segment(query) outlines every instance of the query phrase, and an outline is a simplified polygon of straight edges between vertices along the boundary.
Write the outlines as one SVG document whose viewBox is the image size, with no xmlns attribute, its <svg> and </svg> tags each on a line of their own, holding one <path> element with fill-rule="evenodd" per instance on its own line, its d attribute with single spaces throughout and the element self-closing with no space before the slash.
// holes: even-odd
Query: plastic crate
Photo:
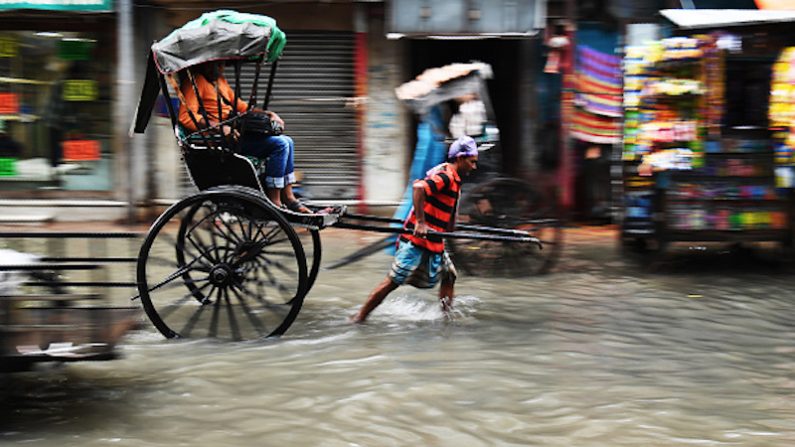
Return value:
<svg viewBox="0 0 795 447">
<path fill-rule="evenodd" d="M 0 177 L 5 176 L 13 176 L 17 175 L 16 165 L 17 159 L 13 158 L 0 157 Z"/>
</svg>

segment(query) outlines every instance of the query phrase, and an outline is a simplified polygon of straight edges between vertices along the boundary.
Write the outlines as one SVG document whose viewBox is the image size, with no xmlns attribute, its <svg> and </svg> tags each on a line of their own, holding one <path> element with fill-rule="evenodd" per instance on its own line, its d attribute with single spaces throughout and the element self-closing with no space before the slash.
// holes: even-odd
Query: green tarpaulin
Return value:
<svg viewBox="0 0 795 447">
<path fill-rule="evenodd" d="M 286 43 L 286 36 L 277 26 L 275 20 L 267 16 L 227 10 L 220 10 L 204 14 L 200 17 L 189 22 L 152 46 L 159 70 L 163 73 L 172 73 L 203 62 L 214 60 L 249 58 L 265 55 L 268 61 L 274 61 L 280 56 Z"/>
</svg>

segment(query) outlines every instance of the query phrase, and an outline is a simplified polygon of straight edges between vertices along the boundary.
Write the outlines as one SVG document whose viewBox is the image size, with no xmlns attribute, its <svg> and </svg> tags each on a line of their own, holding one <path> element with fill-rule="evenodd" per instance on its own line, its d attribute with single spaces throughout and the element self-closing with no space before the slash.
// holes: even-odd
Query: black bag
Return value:
<svg viewBox="0 0 795 447">
<path fill-rule="evenodd" d="M 272 121 L 267 113 L 260 111 L 250 111 L 245 115 L 243 117 L 243 123 L 242 128 L 244 133 L 255 133 L 265 135 L 282 135 L 283 130 L 277 121 Z"/>
</svg>

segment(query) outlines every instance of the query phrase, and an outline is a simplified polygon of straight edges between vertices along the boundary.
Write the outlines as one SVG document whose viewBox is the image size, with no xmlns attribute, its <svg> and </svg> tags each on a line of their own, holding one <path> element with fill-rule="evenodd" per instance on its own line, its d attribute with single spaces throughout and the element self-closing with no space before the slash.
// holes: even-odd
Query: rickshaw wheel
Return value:
<svg viewBox="0 0 795 447">
<path fill-rule="evenodd" d="M 471 224 L 494 227 L 525 230 L 542 241 L 543 248 L 539 249 L 535 244 L 525 243 L 454 239 L 449 241 L 450 248 L 457 267 L 469 274 L 492 274 L 506 276 L 517 276 L 546 273 L 558 259 L 563 243 L 563 233 L 554 198 L 542 195 L 529 184 L 519 179 L 507 178 L 498 178 L 475 186 L 462 197 L 459 209 L 459 221 Z"/>
<path fill-rule="evenodd" d="M 311 290 L 319 273 L 322 249 L 319 230 L 300 226 L 293 227 L 301 242 L 307 262 L 307 270 L 308 274 L 307 283 L 307 293 Z M 191 210 L 187 211 L 186 218 L 181 221 L 178 239 L 183 239 L 187 228 L 192 216 L 203 205 L 200 203 L 196 203 Z M 200 300 L 204 299 L 204 295 L 194 283 L 189 270 L 182 274 L 187 286 L 196 299 Z M 179 265 L 185 265 L 184 256 L 184 252 L 175 246 L 177 259 Z"/>
<path fill-rule="evenodd" d="M 308 273 L 307 286 L 307 293 L 311 290 L 319 273 L 322 249 L 320 236 L 320 232 L 316 229 L 297 226 L 293 226 L 294 229 L 298 235 L 301 241 L 307 261 L 307 269 Z"/>
<path fill-rule="evenodd" d="M 138 290 L 145 312 L 156 328 L 167 338 L 205 336 L 221 339 L 242 340 L 283 334 L 297 317 L 308 289 L 307 261 L 299 237 L 278 210 L 264 200 L 258 191 L 240 187 L 220 187 L 204 191 L 180 201 L 169 208 L 155 221 L 141 247 L 137 267 Z"/>
</svg>

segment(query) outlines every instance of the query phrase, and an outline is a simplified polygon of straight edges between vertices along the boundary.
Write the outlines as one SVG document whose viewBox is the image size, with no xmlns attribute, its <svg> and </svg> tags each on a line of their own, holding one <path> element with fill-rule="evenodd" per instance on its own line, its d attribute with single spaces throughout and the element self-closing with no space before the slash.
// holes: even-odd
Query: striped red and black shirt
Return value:
<svg viewBox="0 0 795 447">
<path fill-rule="evenodd" d="M 424 207 L 425 221 L 431 231 L 444 232 L 452 229 L 455 221 L 456 207 L 459 198 L 461 186 L 461 180 L 455 169 L 448 163 L 444 163 L 430 170 L 425 179 L 415 181 L 414 186 L 422 186 L 427 194 Z M 435 253 L 441 253 L 444 249 L 443 239 L 436 237 L 419 238 L 411 234 L 401 236 L 401 238 Z M 404 226 L 413 228 L 416 224 L 416 217 L 413 208 L 406 221 Z"/>
</svg>

